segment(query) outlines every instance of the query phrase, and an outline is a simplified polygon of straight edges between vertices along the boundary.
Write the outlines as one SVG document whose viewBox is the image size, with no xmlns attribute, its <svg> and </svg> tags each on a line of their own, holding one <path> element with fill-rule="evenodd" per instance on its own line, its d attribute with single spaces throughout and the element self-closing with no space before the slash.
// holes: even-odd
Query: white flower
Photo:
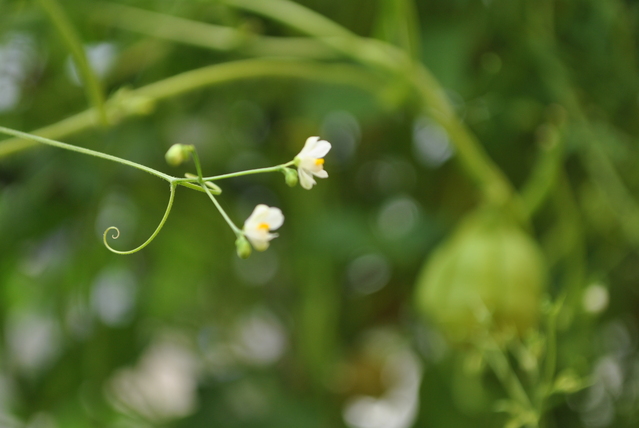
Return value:
<svg viewBox="0 0 639 428">
<path fill-rule="evenodd" d="M 280 209 L 262 204 L 258 204 L 255 208 L 253 212 L 245 222 L 243 230 L 245 235 L 256 250 L 263 251 L 267 249 L 270 241 L 279 235 L 269 232 L 278 229 L 283 223 L 284 217 Z"/>
<path fill-rule="evenodd" d="M 316 183 L 312 175 L 321 178 L 327 178 L 328 174 L 323 168 L 324 161 L 323 157 L 330 151 L 332 145 L 327 141 L 321 140 L 316 135 L 307 139 L 303 148 L 299 154 L 295 158 L 295 164 L 298 170 L 298 174 L 301 186 L 306 189 L 311 189 Z"/>
</svg>

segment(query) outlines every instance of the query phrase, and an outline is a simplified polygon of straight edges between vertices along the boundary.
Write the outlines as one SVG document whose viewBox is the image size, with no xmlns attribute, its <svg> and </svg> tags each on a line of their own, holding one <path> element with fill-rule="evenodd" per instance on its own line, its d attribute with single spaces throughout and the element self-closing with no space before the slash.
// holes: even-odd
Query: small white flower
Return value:
<svg viewBox="0 0 639 428">
<path fill-rule="evenodd" d="M 295 164 L 298 170 L 298 174 L 301 186 L 306 189 L 311 189 L 316 183 L 312 175 L 321 178 L 327 178 L 328 174 L 323 168 L 324 161 L 323 157 L 330 151 L 332 145 L 327 141 L 321 140 L 316 135 L 307 139 L 303 148 L 299 154 L 295 158 Z"/>
<path fill-rule="evenodd" d="M 277 229 L 283 224 L 284 216 L 279 208 L 269 207 L 263 204 L 259 204 L 255 208 L 253 212 L 245 222 L 243 230 L 245 235 L 256 250 L 263 251 L 267 249 L 270 241 L 279 235 L 269 232 Z"/>
</svg>

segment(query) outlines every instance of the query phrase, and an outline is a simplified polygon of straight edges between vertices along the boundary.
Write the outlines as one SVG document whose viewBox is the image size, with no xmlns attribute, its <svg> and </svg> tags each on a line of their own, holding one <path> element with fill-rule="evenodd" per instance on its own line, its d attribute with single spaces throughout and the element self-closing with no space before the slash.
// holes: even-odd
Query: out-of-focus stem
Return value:
<svg viewBox="0 0 639 428">
<path fill-rule="evenodd" d="M 536 415 L 535 421 L 527 423 L 525 427 L 537 428 L 539 421 L 539 414 L 537 410 L 534 406 L 511 365 L 507 356 L 496 341 L 489 335 L 485 335 L 477 346 L 484 351 L 483 355 L 511 399 L 518 403 L 523 409 L 531 414 Z"/>
<path fill-rule="evenodd" d="M 529 30 L 528 41 L 531 51 L 535 54 L 542 78 L 555 98 L 566 108 L 570 120 L 579 126 L 585 135 L 583 142 L 579 147 L 578 153 L 583 164 L 597 186 L 601 188 L 602 194 L 606 196 L 613 210 L 617 215 L 620 226 L 629 242 L 635 245 L 639 245 L 639 204 L 626 186 L 609 157 L 593 127 L 590 120 L 582 107 L 571 79 L 569 69 L 560 58 L 554 36 L 551 31 L 542 32 L 538 31 L 539 25 Z"/>
<path fill-rule="evenodd" d="M 267 77 L 307 79 L 316 81 L 353 86 L 371 92 L 377 91 L 384 85 L 377 77 L 358 66 L 342 64 L 325 64 L 302 61 L 292 61 L 257 59 L 248 59 L 209 66 L 185 72 L 128 92 L 122 99 L 107 103 L 107 114 L 124 118 L 140 114 L 136 100 L 140 100 L 149 103 L 184 94 L 200 88 L 242 80 Z M 81 132 L 96 126 L 96 109 L 89 109 L 52 125 L 30 132 L 33 134 L 52 139 L 57 139 Z M 36 142 L 19 137 L 0 141 L 0 158 L 10 155 L 36 145 Z"/>
<path fill-rule="evenodd" d="M 141 9 L 108 2 L 92 2 L 90 13 L 91 19 L 102 24 L 112 26 L 158 38 L 220 51 L 236 51 L 247 55 L 296 57 L 294 58 L 333 59 L 337 56 L 334 50 L 311 38 L 258 36 L 249 32 L 229 27 L 205 23 Z"/>
<path fill-rule="evenodd" d="M 539 160 L 536 163 L 527 181 L 521 190 L 522 201 L 529 216 L 532 216 L 544 203 L 556 185 L 563 161 L 563 154 L 565 145 L 561 130 L 551 125 L 546 125 L 544 128 L 545 132 L 542 150 Z"/>
<path fill-rule="evenodd" d="M 40 6 L 45 10 L 67 46 L 76 65 L 90 102 L 97 110 L 101 121 L 103 125 L 108 125 L 108 120 L 105 107 L 105 99 L 103 89 L 97 77 L 91 68 L 86 56 L 82 43 L 73 26 L 62 8 L 56 0 L 39 0 Z"/>
</svg>

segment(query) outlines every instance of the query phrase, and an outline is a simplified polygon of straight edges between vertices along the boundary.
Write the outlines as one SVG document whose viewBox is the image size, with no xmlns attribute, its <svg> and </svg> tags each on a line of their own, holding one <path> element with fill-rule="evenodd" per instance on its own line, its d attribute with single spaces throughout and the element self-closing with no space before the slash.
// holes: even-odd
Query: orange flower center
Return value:
<svg viewBox="0 0 639 428">
<path fill-rule="evenodd" d="M 325 161 L 323 158 L 319 158 L 315 160 L 315 164 L 318 165 L 323 165 Z"/>
<path fill-rule="evenodd" d="M 270 228 L 268 224 L 266 223 L 261 223 L 256 227 L 259 229 L 263 229 L 268 231 Z"/>
</svg>

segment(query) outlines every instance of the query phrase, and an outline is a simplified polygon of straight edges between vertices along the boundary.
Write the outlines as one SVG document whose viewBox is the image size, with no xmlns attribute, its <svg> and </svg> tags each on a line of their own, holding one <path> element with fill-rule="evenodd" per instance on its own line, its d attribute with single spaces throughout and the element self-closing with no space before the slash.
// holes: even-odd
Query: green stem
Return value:
<svg viewBox="0 0 639 428">
<path fill-rule="evenodd" d="M 72 56 L 79 73 L 82 77 L 82 82 L 87 92 L 87 96 L 90 102 L 96 109 L 103 125 L 108 125 L 108 119 L 105 106 L 104 92 L 97 77 L 91 68 L 86 56 L 84 48 L 79 37 L 65 13 L 63 9 L 56 0 L 39 0 L 39 3 L 46 12 L 67 46 Z"/>
<path fill-rule="evenodd" d="M 203 184 L 203 177 L 202 170 L 198 154 L 194 146 L 190 146 L 195 166 L 196 166 L 197 178 L 197 182 L 201 184 Z"/>
<path fill-rule="evenodd" d="M 484 357 L 490 366 L 500 382 L 510 397 L 519 404 L 522 408 L 535 414 L 539 415 L 532 403 L 529 397 L 511 365 L 508 358 L 493 338 L 487 335 L 483 342 L 478 344 L 479 348 L 484 350 Z M 538 428 L 538 416 L 536 421 L 532 426 Z M 531 426 L 531 424 L 526 425 Z"/>
<path fill-rule="evenodd" d="M 294 164 L 294 161 L 290 161 L 290 162 L 280 165 L 272 167 L 261 168 L 243 171 L 232 173 L 215 176 L 207 177 L 203 178 L 203 181 L 213 181 L 242 176 L 253 174 L 265 173 L 274 172 L 279 172 L 283 169 Z"/>
<path fill-rule="evenodd" d="M 297 57 L 295 58 L 335 59 L 336 55 L 333 49 L 329 49 L 325 45 L 313 39 L 297 37 L 272 37 L 253 34 L 248 31 L 196 21 L 108 2 L 92 2 L 89 11 L 92 20 L 107 25 L 175 42 L 221 51 L 237 51 L 248 55 Z"/>
<path fill-rule="evenodd" d="M 125 96 L 131 100 L 139 99 L 149 101 L 156 101 L 181 95 L 203 87 L 223 84 L 240 80 L 264 77 L 298 78 L 352 86 L 374 93 L 384 85 L 377 77 L 358 66 L 338 64 L 323 64 L 295 61 L 250 59 L 209 66 L 185 72 L 129 92 Z M 95 126 L 95 110 L 90 109 L 50 126 L 31 132 L 44 137 L 55 139 L 81 132 Z M 37 144 L 31 139 L 13 138 L 0 142 L 0 158 L 13 154 Z M 107 103 L 107 113 L 118 113 L 122 118 L 141 114 L 138 109 L 121 108 L 127 103 Z"/>
<path fill-rule="evenodd" d="M 88 149 L 60 142 L 39 136 L 25 133 L 0 126 L 0 133 L 11 135 L 24 139 L 33 141 L 59 148 L 108 160 L 136 168 L 163 179 L 171 183 L 177 179 L 154 169 L 125 159 Z"/>
<path fill-rule="evenodd" d="M 243 234 L 242 230 L 237 227 L 230 218 L 224 210 L 217 200 L 212 194 L 208 188 L 208 187 L 203 184 L 201 186 L 212 201 L 224 219 L 233 231 L 238 237 Z"/>
<path fill-rule="evenodd" d="M 565 139 L 561 134 L 561 130 L 549 124 L 546 128 L 548 134 L 541 150 L 540 157 L 536 163 L 527 181 L 520 191 L 523 203 L 527 212 L 530 217 L 542 206 L 555 187 L 559 178 L 564 156 Z"/>
<path fill-rule="evenodd" d="M 213 202 L 215 206 L 229 226 L 238 237 L 242 235 L 242 231 L 236 226 L 216 199 L 205 184 L 202 172 L 200 161 L 197 152 L 193 146 L 192 150 L 193 160 L 195 164 L 198 175 L 197 180 L 201 187 Z"/>
<path fill-rule="evenodd" d="M 289 1 L 279 0 L 222 0 L 222 3 L 254 12 L 280 22 L 301 32 L 319 37 L 355 37 L 355 34 L 325 17 L 303 6 Z"/>
<path fill-rule="evenodd" d="M 552 391 L 555 376 L 557 359 L 557 320 L 565 299 L 565 294 L 557 300 L 553 306 L 548 317 L 547 328 L 547 341 L 546 358 L 544 368 L 543 380 L 540 385 L 539 402 L 538 406 L 540 414 L 543 414 L 546 400 L 550 395 Z"/>
<path fill-rule="evenodd" d="M 112 226 L 106 229 L 103 235 L 103 241 L 105 246 L 114 253 L 125 255 L 132 254 L 141 250 L 151 243 L 155 238 L 163 227 L 170 214 L 174 200 L 176 184 L 174 183 L 170 183 L 170 196 L 168 204 L 163 217 L 153 234 L 142 244 L 136 248 L 128 251 L 121 251 L 113 249 L 107 242 L 107 235 L 109 231 L 115 231 L 115 234 L 111 235 L 112 239 L 117 239 L 120 234 L 118 227 Z"/>
<path fill-rule="evenodd" d="M 511 366 L 506 356 L 496 343 L 491 343 L 490 349 L 487 349 L 485 354 L 488 362 L 502 384 L 512 398 L 528 409 L 533 409 L 533 405 L 514 371 Z"/>
</svg>

